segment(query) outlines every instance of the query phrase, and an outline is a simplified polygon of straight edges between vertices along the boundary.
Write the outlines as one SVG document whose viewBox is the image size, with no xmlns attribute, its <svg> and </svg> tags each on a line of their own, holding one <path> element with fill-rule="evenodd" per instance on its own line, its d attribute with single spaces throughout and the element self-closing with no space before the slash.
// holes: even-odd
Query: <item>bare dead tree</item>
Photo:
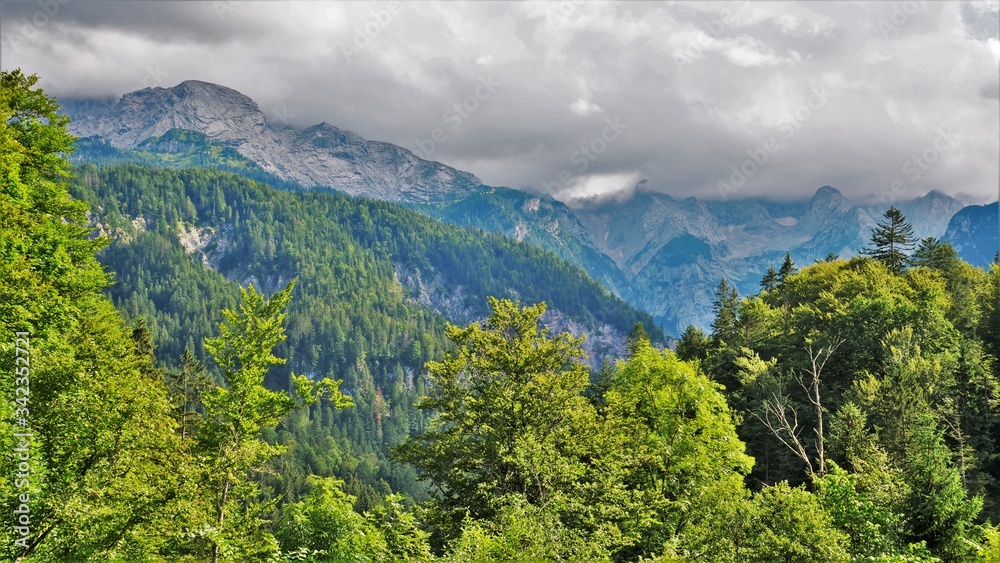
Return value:
<svg viewBox="0 0 1000 563">
<path fill-rule="evenodd" d="M 805 391 L 810 402 L 816 409 L 817 426 L 813 429 L 816 436 L 816 445 L 818 457 L 819 476 L 826 474 L 825 456 L 824 429 L 824 411 L 822 405 L 820 388 L 822 372 L 827 362 L 833 353 L 844 341 L 843 339 L 836 339 L 829 345 L 814 352 L 812 345 L 807 346 L 811 365 L 805 374 L 799 373 L 797 379 L 799 384 Z"/>
<path fill-rule="evenodd" d="M 811 477 L 815 474 L 811 458 L 806 450 L 799 437 L 801 430 L 799 426 L 797 411 L 787 396 L 773 393 L 772 398 L 764 403 L 765 411 L 763 417 L 756 413 L 752 414 L 769 429 L 779 441 L 801 460 L 805 463 L 807 474 Z"/>
<path fill-rule="evenodd" d="M 810 477 L 821 476 L 826 473 L 825 450 L 824 410 L 822 404 L 821 390 L 822 374 L 826 364 L 833 353 L 845 340 L 836 338 L 830 345 L 814 350 L 811 343 L 807 349 L 810 360 L 810 367 L 797 373 L 796 380 L 805 392 L 809 402 L 816 410 L 816 425 L 813 429 L 817 459 L 815 465 L 801 438 L 801 434 L 804 429 L 800 427 L 797 410 L 792 404 L 788 396 L 775 393 L 764 403 L 764 415 L 753 413 L 756 418 L 769 429 L 778 440 L 805 464 L 807 473 Z"/>
</svg>

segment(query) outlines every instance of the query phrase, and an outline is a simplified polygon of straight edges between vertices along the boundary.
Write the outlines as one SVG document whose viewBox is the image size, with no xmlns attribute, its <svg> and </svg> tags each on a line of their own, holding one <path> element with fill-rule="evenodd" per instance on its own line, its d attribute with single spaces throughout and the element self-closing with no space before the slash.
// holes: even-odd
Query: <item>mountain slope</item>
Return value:
<svg viewBox="0 0 1000 563">
<path fill-rule="evenodd" d="M 779 265 L 787 251 L 801 267 L 832 253 L 849 258 L 866 245 L 884 209 L 851 201 L 833 187 L 823 186 L 807 202 L 781 203 L 758 199 L 719 201 L 700 201 L 694 198 L 678 200 L 666 194 L 639 193 L 627 201 L 588 206 L 576 210 L 576 215 L 588 229 L 602 252 L 612 258 L 625 274 L 632 286 L 632 303 L 650 312 L 669 334 L 679 334 L 689 322 L 706 328 L 712 321 L 711 305 L 716 287 L 724 277 L 744 294 L 757 292 L 761 278 L 769 264 Z M 940 236 L 952 214 L 962 206 L 960 202 L 936 191 L 900 205 L 918 236 Z"/>
<path fill-rule="evenodd" d="M 483 186 L 474 175 L 420 159 L 400 147 L 368 140 L 324 123 L 300 130 L 277 130 L 269 126 L 255 102 L 232 89 L 190 80 L 172 88 L 147 89 L 127 94 L 116 102 L 77 102 L 68 104 L 67 113 L 76 120 L 70 127 L 83 138 L 74 161 L 102 163 L 129 162 L 168 167 L 205 166 L 228 170 L 293 191 L 303 186 L 405 203 L 420 212 L 449 223 L 507 235 L 552 252 L 583 269 L 617 295 L 650 313 L 667 332 L 678 336 L 690 322 L 705 328 L 711 321 L 712 293 L 724 276 L 743 293 L 754 292 L 768 264 L 779 263 L 787 251 L 801 267 L 831 253 L 850 258 L 866 245 L 886 206 L 849 200 L 833 187 L 823 186 L 807 201 L 781 202 L 758 199 L 719 201 L 674 198 L 664 193 L 640 192 L 626 201 L 588 204 L 574 210 L 557 201 L 516 190 Z M 962 203 L 934 190 L 920 198 L 893 203 L 903 211 L 918 237 L 941 236 Z"/>
<path fill-rule="evenodd" d="M 72 101 L 64 102 L 64 112 L 73 119 L 69 130 L 79 137 L 100 137 L 117 149 L 135 149 L 150 138 L 163 136 L 175 128 L 203 133 L 210 140 L 230 147 L 268 173 L 282 180 L 296 182 L 306 187 L 333 187 L 354 195 L 363 195 L 387 201 L 441 201 L 479 189 L 481 182 L 474 175 L 419 158 L 409 151 L 391 144 L 366 140 L 353 133 L 322 123 L 300 130 L 278 130 L 271 127 L 255 102 L 237 91 L 218 85 L 197 81 L 187 81 L 171 88 L 148 88 L 127 94 L 115 103 L 103 104 Z"/>
<path fill-rule="evenodd" d="M 228 172 L 195 168 L 175 170 L 126 165 L 80 167 L 72 191 L 91 205 L 91 222 L 98 233 L 112 237 L 112 244 L 98 257 L 117 282 L 108 290 L 116 306 L 131 320 L 144 317 L 161 361 L 175 370 L 186 347 L 206 362 L 202 341 L 216 334 L 222 310 L 239 304 L 238 284 L 253 284 L 268 294 L 299 278 L 285 322 L 288 338 L 276 352 L 289 361 L 270 372 L 267 382 L 272 389 L 288 388 L 290 372 L 344 380 L 342 390 L 353 398 L 357 407 L 341 411 L 317 404 L 309 414 L 316 424 L 292 427 L 307 433 L 297 435 L 274 482 L 292 502 L 304 489 L 305 475 L 338 476 L 365 511 L 393 490 L 420 500 L 426 492 L 411 468 L 389 463 L 388 451 L 413 432 L 423 431 L 429 417 L 413 405 L 424 392 L 423 363 L 439 358 L 448 345 L 444 336 L 445 320 L 463 324 L 486 317 L 487 295 L 520 299 L 525 304 L 545 301 L 550 308 L 542 320 L 552 332 L 587 333 L 585 348 L 594 367 L 626 353 L 626 335 L 635 322 L 643 322 L 657 342 L 665 338 L 648 315 L 636 311 L 587 276 L 584 271 L 543 250 L 502 237 L 447 225 L 395 204 L 314 191 L 281 191 Z"/>
<path fill-rule="evenodd" d="M 81 169 L 79 195 L 93 205 L 95 225 L 117 236 L 116 247 L 127 246 L 153 232 L 173 248 L 183 248 L 206 266 L 239 283 L 253 282 L 270 293 L 297 276 L 302 278 L 302 291 L 312 291 L 328 305 L 343 299 L 356 300 L 355 309 L 363 310 L 387 300 L 383 308 L 394 311 L 401 299 L 406 306 L 431 309 L 455 322 L 468 322 L 486 315 L 486 295 L 509 296 L 528 302 L 548 301 L 552 318 L 592 334 L 615 334 L 607 341 L 592 337 L 590 351 L 596 361 L 623 348 L 625 335 L 637 321 L 652 325 L 649 315 L 638 312 L 587 276 L 585 272 L 550 253 L 497 235 L 484 234 L 444 224 L 394 204 L 328 193 L 279 191 L 230 173 L 200 169 L 160 170 L 130 165 Z M 121 263 L 116 270 L 127 289 L 129 263 Z M 312 286 L 319 277 L 330 286 Z M 654 328 L 650 330 L 660 340 L 663 334 Z M 387 350 L 407 348 L 402 343 Z M 344 324 L 357 325 L 357 318 Z"/>
<path fill-rule="evenodd" d="M 988 205 L 974 205 L 965 207 L 951 218 L 946 231 L 942 237 L 953 245 L 961 258 L 976 266 L 987 268 L 1000 248 L 1000 203 L 996 202 Z"/>
<path fill-rule="evenodd" d="M 565 204 L 547 197 L 533 195 L 522 191 L 498 187 L 475 193 L 455 201 L 412 205 L 414 209 L 448 223 L 499 233 L 553 252 L 561 258 L 586 269 L 589 275 L 602 283 L 617 295 L 630 302 L 635 299 L 630 282 L 609 257 L 605 256 L 593 241 L 587 230 Z"/>
</svg>

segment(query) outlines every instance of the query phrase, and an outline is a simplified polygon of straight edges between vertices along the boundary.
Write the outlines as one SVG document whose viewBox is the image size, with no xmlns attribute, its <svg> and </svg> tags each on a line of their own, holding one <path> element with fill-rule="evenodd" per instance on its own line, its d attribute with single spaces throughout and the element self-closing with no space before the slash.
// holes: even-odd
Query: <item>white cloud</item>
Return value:
<svg viewBox="0 0 1000 563">
<path fill-rule="evenodd" d="M 603 109 L 599 105 L 582 99 L 578 99 L 569 106 L 570 111 L 578 115 L 585 116 L 597 113 L 603 112 Z"/>
</svg>

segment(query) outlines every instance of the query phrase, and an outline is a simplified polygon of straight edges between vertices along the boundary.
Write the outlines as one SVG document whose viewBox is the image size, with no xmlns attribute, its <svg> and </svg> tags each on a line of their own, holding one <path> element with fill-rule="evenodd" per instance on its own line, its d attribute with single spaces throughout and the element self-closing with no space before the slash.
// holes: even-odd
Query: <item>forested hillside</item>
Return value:
<svg viewBox="0 0 1000 563">
<path fill-rule="evenodd" d="M 445 317 L 464 322 L 485 316 L 486 295 L 516 296 L 531 302 L 544 300 L 595 335 L 589 349 L 598 359 L 620 353 L 625 334 L 637 322 L 651 322 L 593 282 L 580 270 L 534 248 L 504 238 L 449 227 L 392 204 L 314 192 L 282 192 L 229 173 L 202 169 L 166 170 L 134 166 L 86 167 L 78 169 L 73 192 L 91 204 L 93 223 L 115 239 L 99 257 L 116 278 L 109 295 L 129 319 L 144 319 L 162 363 L 177 368 L 185 348 L 205 362 L 201 341 L 215 334 L 221 308 L 238 303 L 238 282 L 274 292 L 296 277 L 300 281 L 288 311 L 289 339 L 277 349 L 289 363 L 270 372 L 266 383 L 276 389 L 286 388 L 292 371 L 315 377 L 333 376 L 344 381 L 344 390 L 355 399 L 356 408 L 333 415 L 316 406 L 316 419 L 327 421 L 299 434 L 287 466 L 275 483 L 294 501 L 310 471 L 328 477 L 332 472 L 348 481 L 348 490 L 361 498 L 358 506 L 367 509 L 392 490 L 419 498 L 423 493 L 408 467 L 388 465 L 388 448 L 424 426 L 424 416 L 412 406 L 425 387 L 419 372 L 422 363 L 441 355 Z M 334 452 L 321 447 L 330 438 L 342 445 Z M 596 338 L 600 328 L 619 337 Z"/>
<path fill-rule="evenodd" d="M 726 281 L 717 288 L 712 332 L 689 328 L 674 352 L 655 346 L 660 336 L 635 322 L 648 320 L 553 255 L 500 237 L 450 227 L 394 205 L 330 194 L 282 192 L 223 171 L 159 170 L 132 165 L 72 170 L 64 156 L 73 146 L 54 102 L 34 87 L 36 79 L 15 71 L 0 76 L 0 304 L 2 383 L 0 500 L 5 516 L 0 553 L 4 559 L 31 562 L 96 561 L 761 561 L 951 562 L 1000 559 L 1000 361 L 1000 264 L 981 270 L 960 260 L 950 245 L 929 237 L 916 242 L 903 214 L 892 207 L 873 231 L 864 256 L 845 261 L 832 257 L 799 270 L 790 259 L 762 280 L 760 294 L 740 298 Z M 584 340 L 542 323 L 631 328 L 623 358 L 594 374 L 584 359 Z M 435 308 L 470 320 L 448 325 Z"/>
</svg>

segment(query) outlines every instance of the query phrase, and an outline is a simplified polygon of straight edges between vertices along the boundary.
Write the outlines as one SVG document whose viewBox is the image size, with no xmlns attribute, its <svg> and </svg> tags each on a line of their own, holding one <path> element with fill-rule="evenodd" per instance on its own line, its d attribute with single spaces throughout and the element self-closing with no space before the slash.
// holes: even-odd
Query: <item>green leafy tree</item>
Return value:
<svg viewBox="0 0 1000 563">
<path fill-rule="evenodd" d="M 640 542 L 619 554 L 633 559 L 640 555 L 647 557 L 659 554 L 670 544 L 712 559 L 709 554 L 724 552 L 726 522 L 738 509 L 734 504 L 746 495 L 742 480 L 754 464 L 737 435 L 732 415 L 718 385 L 668 351 L 655 350 L 647 341 L 641 341 L 630 358 L 616 365 L 610 390 L 605 394 L 607 419 L 625 439 L 621 446 L 628 453 L 626 482 L 637 496 L 639 509 L 634 511 L 632 523 Z"/>
<path fill-rule="evenodd" d="M 429 431 L 413 438 L 398 449 L 398 458 L 412 464 L 436 486 L 433 519 L 439 541 L 456 537 L 465 515 L 477 520 L 493 520 L 502 506 L 522 501 L 535 506 L 554 505 L 565 518 L 578 520 L 594 509 L 594 491 L 585 484 L 604 475 L 593 462 L 605 445 L 596 437 L 600 430 L 595 409 L 582 394 L 589 382 L 588 369 L 579 361 L 583 356 L 579 340 L 564 334 L 552 339 L 538 324 L 546 305 L 542 304 L 522 308 L 515 302 L 490 298 L 491 315 L 486 321 L 463 328 L 449 326 L 446 333 L 456 346 L 442 361 L 427 363 L 432 388 L 419 406 L 438 412 L 438 417 Z M 581 494 L 590 489 L 589 498 Z"/>
<path fill-rule="evenodd" d="M 469 561 L 585 561 L 597 563 L 613 561 L 609 552 L 601 543 L 585 537 L 577 531 L 567 527 L 551 507 L 539 507 L 520 501 L 502 508 L 494 521 L 480 521 L 469 518 L 464 522 L 460 537 L 451 544 L 447 553 L 440 559 L 445 562 L 463 563 Z"/>
<path fill-rule="evenodd" d="M 801 487 L 794 488 L 783 482 L 756 493 L 744 514 L 745 521 L 730 532 L 735 535 L 740 545 L 736 560 L 752 562 L 791 561 L 818 561 L 829 562 L 850 560 L 845 548 L 848 544 L 846 536 L 835 527 L 833 521 L 823 508 L 818 498 Z"/>
<path fill-rule="evenodd" d="M 384 554 L 389 561 L 425 561 L 431 559 L 429 541 L 429 534 L 421 528 L 413 511 L 407 510 L 403 504 L 404 496 L 397 494 L 391 494 L 383 502 L 372 510 L 368 517 L 378 531 L 382 534 L 385 543 Z"/>
<path fill-rule="evenodd" d="M 872 231 L 870 245 L 861 250 L 862 254 L 869 256 L 885 265 L 894 273 L 898 274 L 902 273 L 908 260 L 908 252 L 913 250 L 914 242 L 913 229 L 899 209 L 891 206 L 883 215 L 884 219 Z"/>
<path fill-rule="evenodd" d="M 91 238 L 85 213 L 87 206 L 71 197 L 64 182 L 71 170 L 64 156 L 72 151 L 72 138 L 54 100 L 35 87 L 38 78 L 18 71 L 0 71 L 0 327 L 6 336 L 0 344 L 0 364 L 7 375 L 24 365 L 16 360 L 14 332 L 28 333 L 18 346 L 29 350 L 28 380 L 0 377 L 0 503 L 6 516 L 26 505 L 30 522 L 23 533 L 14 529 L 9 519 L 0 530 L 0 559 L 29 561 L 140 560 L 154 552 L 163 539 L 156 532 L 177 493 L 181 455 L 162 382 L 148 356 L 139 352 L 118 312 L 102 293 L 109 280 L 94 256 L 108 241 Z M 30 466 L 30 478 L 19 484 L 20 463 Z M 16 396 L 22 399 L 22 415 L 12 409 Z M 13 433 L 30 430 L 30 439 L 14 439 Z M 27 450 L 27 461 L 14 449 Z M 14 427 L 15 414 L 24 421 Z M 15 384 L 29 391 L 16 393 Z"/>
<path fill-rule="evenodd" d="M 340 382 L 327 379 L 317 384 L 304 376 L 292 376 L 296 394 L 269 390 L 262 384 L 268 369 L 285 361 L 271 352 L 285 337 L 283 310 L 291 298 L 295 281 L 267 299 L 252 286 L 243 290 L 244 302 L 239 312 L 224 310 L 226 322 L 220 326 L 220 336 L 205 342 L 205 347 L 222 370 L 225 385 L 214 388 L 204 395 L 205 418 L 199 437 L 200 446 L 208 460 L 206 476 L 213 511 L 211 556 L 213 563 L 221 559 L 256 557 L 273 551 L 273 539 L 263 530 L 260 515 L 264 510 L 254 500 L 260 493 L 255 483 L 248 478 L 248 473 L 283 451 L 281 446 L 269 444 L 260 437 L 263 429 L 271 429 L 286 415 L 299 406 L 312 403 L 326 395 L 338 407 L 351 406 L 351 401 L 338 390 Z"/>
<path fill-rule="evenodd" d="M 386 551 L 384 539 L 372 523 L 353 509 L 356 498 L 343 491 L 343 482 L 335 479 L 310 477 L 308 483 L 312 490 L 301 501 L 285 506 L 276 526 L 276 535 L 283 559 L 289 561 L 332 562 L 376 560 Z"/>
</svg>

